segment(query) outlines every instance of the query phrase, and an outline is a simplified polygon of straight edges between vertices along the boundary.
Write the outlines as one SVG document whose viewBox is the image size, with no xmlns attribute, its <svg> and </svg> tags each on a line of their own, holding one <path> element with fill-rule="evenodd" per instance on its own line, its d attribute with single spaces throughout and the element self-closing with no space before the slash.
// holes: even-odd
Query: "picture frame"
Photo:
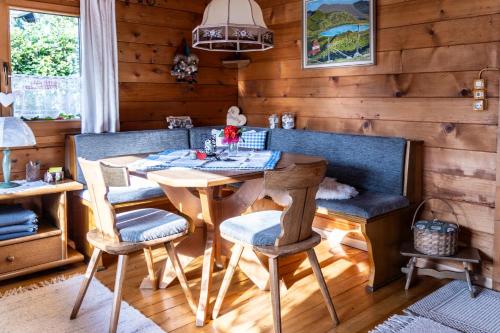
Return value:
<svg viewBox="0 0 500 333">
<path fill-rule="evenodd" d="M 325 68 L 355 66 L 367 66 L 376 64 L 376 9 L 375 0 L 303 0 L 302 51 L 302 69 L 317 68 Z"/>
<path fill-rule="evenodd" d="M 187 116 L 170 116 L 166 118 L 168 126 L 169 129 L 184 128 L 189 129 L 193 127 L 193 125 L 191 117 Z"/>
</svg>

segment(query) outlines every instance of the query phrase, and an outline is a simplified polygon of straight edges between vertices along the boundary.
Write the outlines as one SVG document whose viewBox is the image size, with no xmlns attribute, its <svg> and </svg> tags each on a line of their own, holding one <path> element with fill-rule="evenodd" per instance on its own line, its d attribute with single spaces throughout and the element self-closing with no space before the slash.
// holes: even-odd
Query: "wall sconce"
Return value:
<svg viewBox="0 0 500 333">
<path fill-rule="evenodd" d="M 484 68 L 478 73 L 478 78 L 474 80 L 473 88 L 473 99 L 474 97 L 473 106 L 473 111 L 486 111 L 488 106 L 487 98 L 486 80 L 482 78 L 482 74 L 486 71 L 500 71 L 500 68 Z"/>
</svg>

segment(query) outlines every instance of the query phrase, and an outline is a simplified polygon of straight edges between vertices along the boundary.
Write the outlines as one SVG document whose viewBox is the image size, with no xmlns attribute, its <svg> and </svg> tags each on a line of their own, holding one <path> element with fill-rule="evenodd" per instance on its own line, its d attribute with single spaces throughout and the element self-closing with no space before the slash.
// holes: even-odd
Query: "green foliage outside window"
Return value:
<svg viewBox="0 0 500 333">
<path fill-rule="evenodd" d="M 15 11 L 10 19 L 11 59 L 13 73 L 17 74 L 21 74 L 45 76 L 69 76 L 79 74 L 79 53 L 78 18 L 65 16 Z"/>
</svg>

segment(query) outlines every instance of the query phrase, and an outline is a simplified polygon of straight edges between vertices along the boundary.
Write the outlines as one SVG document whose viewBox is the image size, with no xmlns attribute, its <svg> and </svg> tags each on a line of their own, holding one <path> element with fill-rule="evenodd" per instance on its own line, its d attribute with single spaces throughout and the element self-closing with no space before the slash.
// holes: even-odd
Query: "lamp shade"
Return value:
<svg viewBox="0 0 500 333">
<path fill-rule="evenodd" d="M 269 49 L 273 47 L 273 32 L 267 28 L 263 16 L 262 11 L 258 4 L 253 0 L 212 0 L 207 6 L 205 10 L 203 19 L 201 24 L 193 30 L 193 47 L 213 51 L 243 52 L 254 51 L 261 51 Z"/>
<path fill-rule="evenodd" d="M 29 146 L 34 146 L 36 143 L 35 137 L 31 129 L 25 122 L 18 118 L 14 117 L 0 117 L 0 148 L 22 147 Z"/>
</svg>

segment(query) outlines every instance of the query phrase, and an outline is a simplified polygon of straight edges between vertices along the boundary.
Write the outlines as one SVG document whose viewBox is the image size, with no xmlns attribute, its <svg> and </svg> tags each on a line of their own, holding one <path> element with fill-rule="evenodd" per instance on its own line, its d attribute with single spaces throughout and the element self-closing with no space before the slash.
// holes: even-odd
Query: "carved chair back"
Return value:
<svg viewBox="0 0 500 333">
<path fill-rule="evenodd" d="M 285 198 L 281 197 L 279 201 L 287 203 L 281 217 L 281 232 L 280 236 L 276 241 L 275 246 L 283 246 L 299 242 L 308 239 L 312 234 L 312 224 L 316 210 L 316 194 L 320 184 L 325 176 L 327 165 L 326 161 L 306 164 L 294 164 L 283 170 L 275 171 L 267 171 L 264 176 L 265 188 L 272 193 L 282 193 Z"/>
<path fill-rule="evenodd" d="M 114 242 L 120 242 L 120 237 L 116 227 L 115 212 L 107 197 L 109 189 L 102 169 L 103 165 L 100 161 L 90 161 L 82 158 L 78 158 L 78 161 L 85 179 L 90 196 L 96 228 L 101 237 Z"/>
</svg>

